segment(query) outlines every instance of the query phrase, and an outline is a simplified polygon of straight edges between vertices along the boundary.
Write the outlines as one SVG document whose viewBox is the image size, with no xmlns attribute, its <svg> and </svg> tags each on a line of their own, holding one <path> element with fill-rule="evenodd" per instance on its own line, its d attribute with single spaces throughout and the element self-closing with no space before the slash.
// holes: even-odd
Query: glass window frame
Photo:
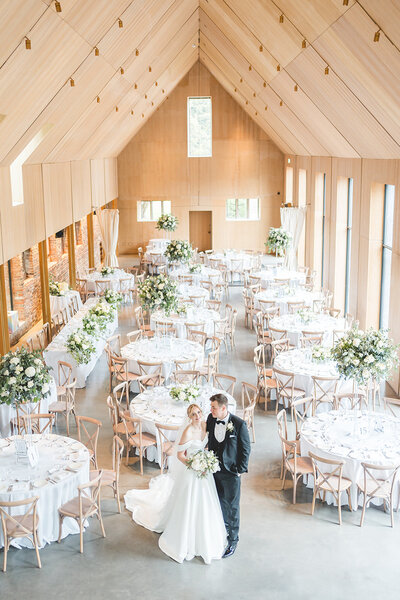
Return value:
<svg viewBox="0 0 400 600">
<path fill-rule="evenodd" d="M 261 217 L 260 212 L 261 214 L 260 207 L 260 198 L 228 198 L 226 201 L 225 220 L 228 221 L 259 221 Z M 258 206 L 258 214 L 257 218 L 249 217 L 250 211 L 250 200 L 257 200 Z M 233 200 L 235 201 L 235 217 L 228 217 L 228 203 Z M 246 201 L 246 217 L 239 217 L 239 202 L 243 202 L 241 201 Z"/>
<path fill-rule="evenodd" d="M 379 329 L 387 329 L 388 327 L 390 300 L 390 283 L 393 252 L 394 213 L 395 201 L 395 186 L 391 185 L 385 184 L 384 193 L 383 223 L 382 240 L 381 276 L 380 289 L 379 327 Z M 389 232 L 388 223 L 388 216 L 391 212 L 391 229 Z M 393 190 L 393 194 L 389 195 L 389 191 Z M 389 202 L 392 202 L 392 206 L 389 208 Z"/>
<path fill-rule="evenodd" d="M 172 202 L 169 200 L 142 200 L 137 202 L 137 222 L 156 222 L 161 214 L 172 214 Z M 142 218 L 142 211 L 144 202 L 149 205 L 150 213 L 150 218 Z M 159 203 L 157 202 L 161 202 L 161 212 L 159 216 L 154 216 L 154 210 L 155 204 L 152 203 Z M 164 206 L 167 202 L 170 205 L 168 209 Z"/>
<path fill-rule="evenodd" d="M 187 99 L 187 154 L 188 158 L 208 158 L 212 157 L 212 96 L 189 96 Z M 192 102 L 198 100 L 209 100 L 210 110 L 209 109 L 210 129 L 210 138 L 207 140 L 209 148 L 206 152 L 203 151 L 199 152 L 195 152 L 193 143 L 194 135 L 192 134 L 194 125 L 191 118 L 191 106 Z"/>
<path fill-rule="evenodd" d="M 347 212 L 346 235 L 346 254 L 345 277 L 345 292 L 344 313 L 347 314 L 349 309 L 350 297 L 350 287 L 351 265 L 351 247 L 353 208 L 353 198 L 354 182 L 353 178 L 348 178 L 347 199 Z"/>
</svg>

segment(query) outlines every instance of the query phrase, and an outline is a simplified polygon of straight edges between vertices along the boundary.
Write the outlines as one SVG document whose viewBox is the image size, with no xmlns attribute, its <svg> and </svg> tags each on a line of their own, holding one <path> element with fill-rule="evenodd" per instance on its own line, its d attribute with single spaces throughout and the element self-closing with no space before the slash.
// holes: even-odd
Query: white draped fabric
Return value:
<svg viewBox="0 0 400 600">
<path fill-rule="evenodd" d="M 302 230 L 304 225 L 306 209 L 305 207 L 284 207 L 280 209 L 282 227 L 291 234 L 291 242 L 286 254 L 285 264 L 286 268 L 295 270 L 297 267 L 297 251 Z"/>
<path fill-rule="evenodd" d="M 116 209 L 107 209 L 103 210 L 97 210 L 96 213 L 98 219 L 105 256 L 104 257 L 104 266 L 118 267 L 118 262 L 116 252 L 118 237 L 119 215 L 119 211 Z"/>
</svg>

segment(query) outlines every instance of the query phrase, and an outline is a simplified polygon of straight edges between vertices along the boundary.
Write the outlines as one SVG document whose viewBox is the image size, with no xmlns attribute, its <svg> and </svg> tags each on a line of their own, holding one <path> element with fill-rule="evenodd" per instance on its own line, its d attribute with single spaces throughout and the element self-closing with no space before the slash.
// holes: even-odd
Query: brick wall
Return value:
<svg viewBox="0 0 400 600">
<path fill-rule="evenodd" d="M 25 256 L 25 266 L 23 253 L 11 259 L 11 271 L 13 299 L 13 308 L 18 311 L 20 326 L 10 337 L 10 344 L 15 345 L 21 337 L 42 319 L 41 302 L 41 294 L 38 245 L 34 245 Z M 56 281 L 69 281 L 68 248 L 68 243 L 66 233 L 64 238 L 57 238 L 53 235 L 48 240 L 48 263 L 49 277 Z M 75 231 L 76 243 L 75 252 L 77 273 L 83 275 L 87 272 L 88 264 L 87 222 L 85 217 L 76 226 Z M 94 228 L 94 244 L 95 266 L 100 266 L 101 238 L 97 220 L 93 218 Z M 9 283 L 7 268 L 6 270 L 7 305 L 9 310 L 11 307 Z"/>
</svg>

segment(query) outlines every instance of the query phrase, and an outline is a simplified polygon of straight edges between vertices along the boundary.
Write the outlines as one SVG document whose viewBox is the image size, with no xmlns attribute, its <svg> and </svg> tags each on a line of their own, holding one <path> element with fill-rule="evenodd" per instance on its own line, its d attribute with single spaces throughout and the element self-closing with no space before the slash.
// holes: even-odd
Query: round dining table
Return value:
<svg viewBox="0 0 400 600">
<path fill-rule="evenodd" d="M 288 287 L 272 289 L 265 289 L 255 294 L 254 298 L 255 300 L 255 308 L 261 308 L 259 300 L 260 301 L 274 302 L 280 309 L 280 315 L 288 314 L 288 302 L 304 302 L 305 307 L 312 308 L 314 300 L 322 300 L 323 297 L 321 292 L 312 292 L 299 288 L 292 288 L 288 286 Z"/>
<path fill-rule="evenodd" d="M 36 434 L 25 436 L 25 441 L 36 449 L 38 457 L 37 465 L 32 467 L 26 458 L 17 457 L 15 439 L 22 440 L 21 436 L 0 439 L 0 502 L 12 502 L 35 496 L 40 497 L 37 504 L 38 526 L 38 539 L 41 547 L 58 539 L 59 527 L 58 508 L 62 505 L 78 495 L 78 486 L 89 481 L 90 457 L 87 448 L 81 443 L 73 439 L 53 434 Z M 79 526 L 75 520 L 66 518 L 63 523 L 62 534 L 63 538 L 70 534 L 79 533 Z M 32 548 L 31 542 L 26 538 L 20 538 L 13 541 L 12 546 Z M 11 508 L 11 516 L 26 513 L 26 506 Z M 4 545 L 3 533 L 0 529 L 0 548 Z"/>
<path fill-rule="evenodd" d="M 168 316 L 162 311 L 156 311 L 151 315 L 150 322 L 150 328 L 157 332 L 158 326 L 162 330 L 164 325 L 171 324 L 175 327 L 177 338 L 187 338 L 187 329 L 186 322 L 196 326 L 199 331 L 203 331 L 210 337 L 214 335 L 214 322 L 221 320 L 221 316 L 217 311 L 197 306 L 193 307 L 188 306 L 186 313 L 184 315 L 172 314 Z"/>
<path fill-rule="evenodd" d="M 156 461 L 161 465 L 161 446 L 158 431 L 156 427 L 156 423 L 161 425 L 176 426 L 176 430 L 165 430 L 164 432 L 167 438 L 171 441 L 175 441 L 178 429 L 183 425 L 184 419 L 187 413 L 188 403 L 181 401 L 177 401 L 170 396 L 170 390 L 172 386 L 160 386 L 146 391 L 136 396 L 130 403 L 130 413 L 132 417 L 140 417 L 143 431 L 155 435 L 157 440 L 157 446 L 148 448 L 146 456 L 149 461 Z M 206 419 L 210 411 L 210 399 L 212 395 L 221 393 L 228 398 L 228 409 L 230 413 L 236 414 L 236 402 L 233 396 L 222 390 L 213 387 L 209 385 L 198 385 L 199 393 L 197 398 L 193 401 L 201 407 L 204 419 Z"/>
<path fill-rule="evenodd" d="M 98 281 L 109 280 L 111 289 L 115 291 L 121 291 L 120 286 L 120 280 L 129 280 L 124 283 L 124 291 L 128 291 L 129 289 L 133 289 L 135 285 L 135 280 L 134 276 L 121 269 L 115 268 L 113 273 L 103 276 L 100 271 L 96 271 L 89 273 L 86 277 L 87 281 L 88 291 L 92 291 L 96 292 L 96 286 L 95 281 L 98 280 Z"/>
<path fill-rule="evenodd" d="M 363 482 L 363 468 L 361 463 L 365 462 L 380 465 L 398 465 L 400 461 L 400 419 L 388 414 L 369 411 L 339 411 L 323 412 L 306 420 L 303 425 L 300 434 L 301 456 L 309 456 L 309 452 L 324 458 L 345 461 L 342 475 L 352 481 L 351 492 L 351 502 L 353 510 L 357 510 L 358 505 L 362 503 L 362 495 L 358 498 L 357 482 Z M 394 506 L 397 505 L 400 481 L 396 481 L 394 491 Z M 328 504 L 334 503 L 333 494 L 326 492 L 326 500 Z M 348 504 L 347 493 L 342 493 L 341 498 L 341 504 Z M 307 487 L 313 487 L 313 476 L 307 476 Z M 330 472 L 336 467 L 324 464 L 323 468 L 325 472 Z M 373 504 L 382 504 L 380 499 L 372 499 Z M 379 477 L 385 476 L 383 472 Z"/>
<path fill-rule="evenodd" d="M 333 331 L 343 331 L 348 328 L 345 319 L 333 317 L 326 313 L 319 314 L 306 312 L 306 318 L 303 318 L 299 313 L 295 314 L 287 314 L 271 319 L 270 323 L 270 327 L 274 329 L 283 330 L 287 331 L 289 341 L 292 346 L 299 347 L 303 331 L 313 333 L 323 333 L 322 345 L 328 347 L 333 346 Z M 272 337 L 274 337 L 274 332 L 272 331 Z"/>
<path fill-rule="evenodd" d="M 187 265 L 182 265 L 170 271 L 169 275 L 171 279 L 179 281 L 181 276 L 187 276 L 192 278 L 192 285 L 199 286 L 201 281 L 210 281 L 215 284 L 216 283 L 222 283 L 222 276 L 220 272 L 216 269 L 211 268 L 204 265 L 200 265 L 200 270 L 195 272 L 191 273 Z"/>
<path fill-rule="evenodd" d="M 284 268 L 278 267 L 272 267 L 268 269 L 263 269 L 252 273 L 251 276 L 260 278 L 261 288 L 268 288 L 271 282 L 274 282 L 275 279 L 280 280 L 289 280 L 290 284 L 294 287 L 299 284 L 304 284 L 306 280 L 306 276 L 305 273 L 293 270 L 288 270 Z"/>
<path fill-rule="evenodd" d="M 178 297 L 181 298 L 190 299 L 191 297 L 195 297 L 194 302 L 196 306 L 202 306 L 206 300 L 209 300 L 210 296 L 209 291 L 203 287 L 185 283 L 179 283 L 177 289 Z"/>
</svg>

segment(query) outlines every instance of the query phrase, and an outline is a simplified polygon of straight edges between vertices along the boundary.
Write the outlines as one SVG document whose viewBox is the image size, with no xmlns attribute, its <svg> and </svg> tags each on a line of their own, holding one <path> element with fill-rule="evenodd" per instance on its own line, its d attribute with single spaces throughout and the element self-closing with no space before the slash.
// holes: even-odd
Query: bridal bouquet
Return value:
<svg viewBox="0 0 400 600">
<path fill-rule="evenodd" d="M 64 296 L 67 291 L 68 291 L 69 287 L 67 283 L 63 282 L 58 282 L 50 279 L 49 284 L 49 292 L 51 296 Z"/>
<path fill-rule="evenodd" d="M 193 248 L 189 242 L 181 240 L 172 240 L 168 245 L 164 253 L 165 256 L 172 262 L 188 262 L 192 256 L 193 252 Z"/>
<path fill-rule="evenodd" d="M 196 401 L 199 395 L 200 391 L 198 386 L 194 385 L 188 385 L 184 386 L 180 386 L 172 387 L 169 393 L 171 398 L 179 402 L 180 401 L 185 402 L 191 404 Z"/>
<path fill-rule="evenodd" d="M 139 297 L 144 308 L 151 310 L 163 310 L 167 316 L 176 309 L 178 301 L 177 300 L 177 284 L 168 277 L 163 274 L 149 277 L 139 284 Z"/>
<path fill-rule="evenodd" d="M 193 470 L 198 478 L 205 478 L 209 474 L 215 473 L 220 470 L 219 460 L 213 451 L 207 450 L 199 450 L 188 458 L 186 465 L 189 470 Z"/>
<path fill-rule="evenodd" d="M 90 362 L 91 358 L 95 351 L 95 348 L 90 338 L 82 329 L 78 329 L 78 330 L 72 333 L 67 339 L 66 347 L 68 351 L 73 357 L 78 364 L 86 364 Z"/>
<path fill-rule="evenodd" d="M 106 266 L 102 267 L 100 272 L 103 278 L 104 277 L 114 274 L 114 268 Z"/>
<path fill-rule="evenodd" d="M 170 214 L 164 214 L 159 217 L 159 218 L 155 227 L 159 230 L 171 231 L 175 231 L 179 223 L 178 218 Z"/>
<path fill-rule="evenodd" d="M 111 305 L 116 308 L 122 303 L 123 299 L 122 294 L 118 292 L 111 290 L 106 290 L 104 296 L 104 300 Z"/>
<path fill-rule="evenodd" d="M 9 352 L 0 359 L 0 404 L 17 405 L 23 402 L 38 402 L 50 393 L 50 382 L 51 378 L 49 374 L 50 368 L 44 362 L 39 351 L 30 352 L 23 347 L 15 352 Z"/>
<path fill-rule="evenodd" d="M 286 230 L 281 227 L 279 228 L 275 228 L 271 227 L 268 236 L 266 244 L 265 244 L 268 248 L 269 252 L 275 252 L 279 256 L 284 256 L 286 250 L 289 246 L 291 240 L 291 236 Z"/>
<path fill-rule="evenodd" d="M 317 362 L 323 362 L 330 359 L 331 356 L 330 349 L 322 346 L 320 345 L 313 345 L 312 347 L 311 354 L 313 361 Z"/>
<path fill-rule="evenodd" d="M 387 332 L 380 330 L 369 329 L 365 332 L 356 328 L 353 328 L 337 341 L 332 350 L 332 357 L 336 361 L 338 370 L 341 376 L 347 379 L 353 379 L 361 384 L 365 384 L 371 377 L 378 380 L 386 378 L 392 369 L 398 362 L 398 352 L 399 346 L 394 344 L 392 340 L 387 337 Z"/>
</svg>

